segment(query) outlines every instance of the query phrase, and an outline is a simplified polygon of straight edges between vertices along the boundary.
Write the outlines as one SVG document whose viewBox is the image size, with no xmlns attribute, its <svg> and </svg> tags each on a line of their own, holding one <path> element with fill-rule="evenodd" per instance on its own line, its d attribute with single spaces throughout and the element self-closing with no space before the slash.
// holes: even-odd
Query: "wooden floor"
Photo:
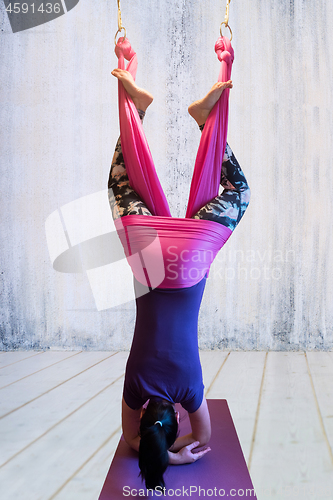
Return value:
<svg viewBox="0 0 333 500">
<path fill-rule="evenodd" d="M 48 352 L 27 351 L 0 353 L 0 500 L 97 500 L 102 487 L 121 433 L 120 405 L 127 352 L 84 352 L 52 351 Z M 333 352 L 250 352 L 200 351 L 207 397 L 227 399 L 250 472 L 259 500 L 274 499 L 333 500 Z"/>
</svg>

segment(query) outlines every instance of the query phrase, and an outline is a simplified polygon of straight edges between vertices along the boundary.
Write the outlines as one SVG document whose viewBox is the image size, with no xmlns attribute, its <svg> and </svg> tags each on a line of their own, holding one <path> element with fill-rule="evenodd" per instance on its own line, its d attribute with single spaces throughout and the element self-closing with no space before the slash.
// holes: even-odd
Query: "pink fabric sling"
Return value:
<svg viewBox="0 0 333 500">
<path fill-rule="evenodd" d="M 137 280 L 146 286 L 154 288 L 179 288 L 192 286 L 199 282 L 208 271 L 217 253 L 233 232 L 224 225 L 211 221 L 190 218 L 202 207 L 218 195 L 221 175 L 221 169 L 227 138 L 229 89 L 225 89 L 210 113 L 202 133 L 194 169 L 186 214 L 185 218 L 173 218 L 157 175 L 151 154 L 138 112 L 131 98 L 119 80 L 118 85 L 120 132 L 123 156 L 130 183 L 154 216 L 128 215 L 115 220 L 115 225 L 123 245 L 127 259 Z M 226 82 L 230 79 L 234 53 L 229 39 L 221 36 L 215 44 L 215 50 L 221 63 L 218 81 Z M 137 57 L 128 40 L 121 38 L 116 45 L 115 51 L 118 58 L 118 68 L 128 70 L 135 80 L 137 68 Z M 129 61 L 126 68 L 125 59 Z"/>
</svg>

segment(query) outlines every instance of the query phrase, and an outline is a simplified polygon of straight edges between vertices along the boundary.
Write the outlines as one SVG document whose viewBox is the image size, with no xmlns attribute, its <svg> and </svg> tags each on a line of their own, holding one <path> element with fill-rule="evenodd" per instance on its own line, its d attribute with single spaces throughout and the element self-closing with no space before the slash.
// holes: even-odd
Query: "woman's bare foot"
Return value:
<svg viewBox="0 0 333 500">
<path fill-rule="evenodd" d="M 132 76 L 128 71 L 117 68 L 110 73 L 116 77 L 122 82 L 125 89 L 128 92 L 132 99 L 136 108 L 145 111 L 152 102 L 154 97 L 147 91 L 138 87 L 135 82 Z"/>
<path fill-rule="evenodd" d="M 207 119 L 210 112 L 220 97 L 223 91 L 227 88 L 232 88 L 233 86 L 232 81 L 230 80 L 227 82 L 216 82 L 208 93 L 203 99 L 196 101 L 189 106 L 188 111 L 191 116 L 195 119 L 199 126 L 205 123 Z"/>
</svg>

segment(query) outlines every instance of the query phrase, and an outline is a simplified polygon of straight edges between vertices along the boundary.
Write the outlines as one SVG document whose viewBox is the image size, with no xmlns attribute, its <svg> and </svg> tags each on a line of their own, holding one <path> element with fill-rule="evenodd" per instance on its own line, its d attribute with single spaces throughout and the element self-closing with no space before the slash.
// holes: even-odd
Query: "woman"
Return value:
<svg viewBox="0 0 333 500">
<path fill-rule="evenodd" d="M 210 439 L 211 429 L 209 413 L 205 397 L 198 348 L 197 327 L 199 310 L 208 273 L 193 285 L 190 279 L 185 286 L 179 287 L 169 271 L 169 285 L 147 290 L 142 294 L 142 284 L 134 277 L 137 312 L 134 336 L 126 368 L 122 406 L 122 424 L 124 437 L 127 443 L 139 453 L 139 467 L 147 488 L 164 487 L 163 475 L 168 465 L 190 463 L 199 459 L 209 451 L 209 446 L 196 453 L 195 448 L 205 446 Z M 249 203 L 250 191 L 244 175 L 228 144 L 227 144 L 221 170 L 221 184 L 224 188 L 223 193 L 209 202 L 194 215 L 193 219 L 221 224 L 233 231 L 243 215 Z M 130 185 L 123 157 L 119 138 L 113 158 L 108 185 L 110 205 L 115 222 L 124 217 L 146 216 L 147 226 L 156 219 Z M 210 112 L 224 90 L 233 86 L 230 79 L 227 83 L 216 83 L 205 97 L 189 106 L 189 112 L 202 130 Z M 150 93 L 137 87 L 130 73 L 116 68 L 111 74 L 120 80 L 133 101 L 142 121 L 153 98 Z M 188 411 L 192 432 L 185 436 L 177 437 L 179 417 L 173 406 L 178 402 Z M 181 251 L 185 262 L 189 261 L 189 249 Z M 171 246 L 169 260 L 173 263 Z M 144 409 L 143 405 L 149 399 L 149 405 Z"/>
</svg>

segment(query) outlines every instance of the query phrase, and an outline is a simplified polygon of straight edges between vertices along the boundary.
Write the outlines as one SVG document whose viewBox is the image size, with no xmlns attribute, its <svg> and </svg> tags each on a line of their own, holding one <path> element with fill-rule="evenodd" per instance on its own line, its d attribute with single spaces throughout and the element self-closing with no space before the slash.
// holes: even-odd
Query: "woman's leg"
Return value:
<svg viewBox="0 0 333 500">
<path fill-rule="evenodd" d="M 133 189 L 130 184 L 125 165 L 121 147 L 121 141 L 119 136 L 116 146 L 111 166 L 108 184 L 108 191 L 109 201 L 112 213 L 114 219 L 128 215 L 152 215 L 137 193 Z M 153 98 L 150 93 L 137 87 L 130 73 L 124 70 L 117 69 L 112 71 L 112 75 L 118 78 L 123 84 L 125 88 L 132 98 L 134 103 L 138 110 L 142 122 L 147 108 L 151 103 Z"/>
<path fill-rule="evenodd" d="M 230 147 L 227 142 L 221 170 L 221 184 L 224 188 L 223 192 L 208 203 L 197 212 L 192 218 L 214 221 L 223 224 L 233 231 L 241 219 L 250 201 L 250 189 L 246 179 L 242 170 Z M 199 128 L 203 129 L 203 125 Z"/>
<path fill-rule="evenodd" d="M 111 166 L 108 184 L 108 193 L 109 201 L 112 213 L 113 219 L 128 215 L 152 215 L 139 196 L 130 185 L 121 148 L 121 141 L 119 136 L 116 146 Z M 143 119 L 145 112 L 138 110 L 141 120 Z"/>
<path fill-rule="evenodd" d="M 249 203 L 250 197 L 250 189 L 243 173 L 229 145 L 227 143 L 221 169 L 221 184 L 224 188 L 223 192 L 208 203 L 197 212 L 192 218 L 210 220 L 220 223 L 234 230 L 244 213 Z M 225 88 L 232 88 L 232 81 L 214 84 L 208 94 L 202 99 L 191 104 L 188 110 L 190 114 L 196 121 L 202 131 L 205 123 L 211 110 L 219 98 Z"/>
</svg>

